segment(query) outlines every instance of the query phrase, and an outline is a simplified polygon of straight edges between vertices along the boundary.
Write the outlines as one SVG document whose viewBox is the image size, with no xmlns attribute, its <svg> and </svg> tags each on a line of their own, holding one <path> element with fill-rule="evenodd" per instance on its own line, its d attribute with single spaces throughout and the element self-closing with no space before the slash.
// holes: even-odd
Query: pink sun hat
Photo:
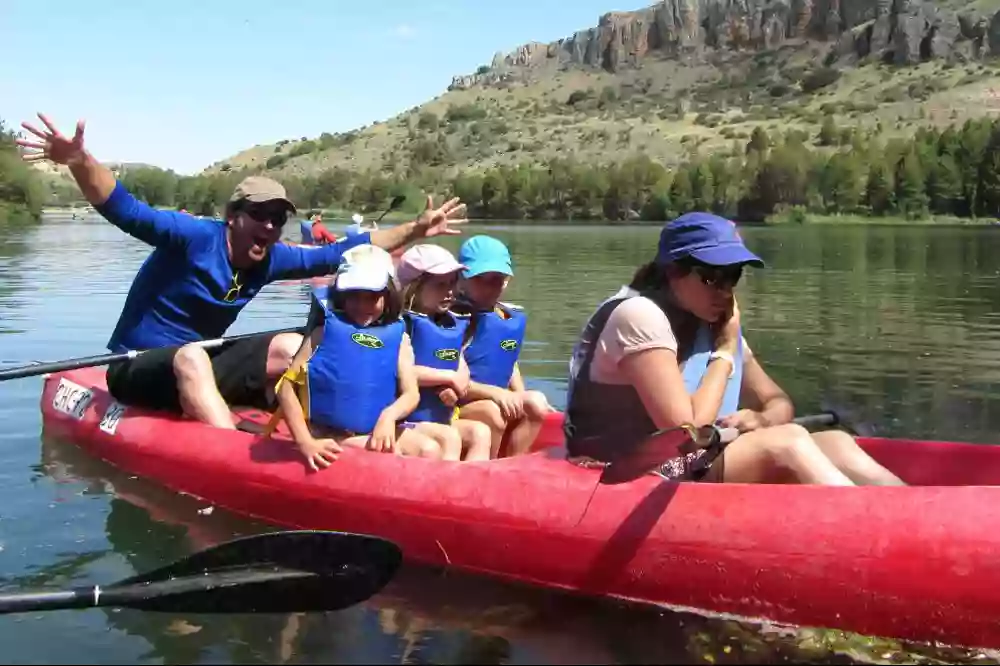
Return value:
<svg viewBox="0 0 1000 666">
<path fill-rule="evenodd" d="M 397 276 L 400 283 L 404 286 L 426 273 L 437 275 L 443 275 L 455 272 L 466 268 L 463 264 L 459 263 L 451 253 L 441 246 L 430 244 L 419 244 L 410 248 L 400 256 L 397 268 Z"/>
</svg>

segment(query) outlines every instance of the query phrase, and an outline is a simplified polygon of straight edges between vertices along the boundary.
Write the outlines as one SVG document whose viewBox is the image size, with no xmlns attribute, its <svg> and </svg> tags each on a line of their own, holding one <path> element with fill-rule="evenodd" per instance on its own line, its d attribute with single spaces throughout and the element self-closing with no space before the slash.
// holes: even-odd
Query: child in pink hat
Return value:
<svg viewBox="0 0 1000 666">
<path fill-rule="evenodd" d="M 419 405 L 408 417 L 408 421 L 416 424 L 416 428 L 429 427 L 439 428 L 441 424 L 449 424 L 457 430 L 462 440 L 463 459 L 467 461 L 490 460 L 492 432 L 489 426 L 479 421 L 458 418 L 457 406 L 468 391 L 470 379 L 463 353 L 468 340 L 470 318 L 450 312 L 460 272 L 464 268 L 446 248 L 430 244 L 418 244 L 401 254 L 397 268 L 397 277 L 402 288 L 403 315 L 411 342 L 420 393 Z"/>
</svg>

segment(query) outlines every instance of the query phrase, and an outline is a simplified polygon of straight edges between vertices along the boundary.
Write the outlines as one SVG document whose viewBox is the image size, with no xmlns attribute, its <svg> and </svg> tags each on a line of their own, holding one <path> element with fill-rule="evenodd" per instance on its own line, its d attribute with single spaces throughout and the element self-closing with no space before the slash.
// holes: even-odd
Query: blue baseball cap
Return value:
<svg viewBox="0 0 1000 666">
<path fill-rule="evenodd" d="M 460 248 L 457 260 L 466 267 L 462 272 L 463 277 L 470 278 L 484 273 L 493 272 L 502 273 L 509 276 L 513 275 L 510 253 L 505 245 L 495 238 L 483 235 L 477 235 L 464 242 Z"/>
<path fill-rule="evenodd" d="M 689 257 L 706 264 L 714 266 L 727 266 L 748 264 L 763 268 L 764 262 L 744 245 L 734 222 L 710 213 L 700 212 L 693 212 L 685 214 L 665 224 L 661 232 L 656 260 L 661 264 L 668 263 Z"/>
</svg>

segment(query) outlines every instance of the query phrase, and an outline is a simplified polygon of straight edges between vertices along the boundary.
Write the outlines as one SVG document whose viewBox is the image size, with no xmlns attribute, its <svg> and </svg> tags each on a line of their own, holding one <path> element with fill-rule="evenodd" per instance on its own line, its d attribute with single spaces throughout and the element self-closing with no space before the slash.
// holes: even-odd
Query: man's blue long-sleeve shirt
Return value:
<svg viewBox="0 0 1000 666">
<path fill-rule="evenodd" d="M 108 349 L 114 352 L 180 345 L 201 340 L 221 337 L 243 309 L 265 284 L 279 280 L 317 277 L 335 272 L 345 251 L 352 247 L 371 242 L 369 233 L 317 248 L 294 247 L 279 243 L 271 247 L 266 258 L 251 269 L 235 270 L 230 261 L 226 237 L 226 225 L 220 221 L 199 219 L 185 213 L 157 210 L 138 200 L 118 183 L 108 200 L 95 209 L 119 229 L 155 248 L 135 276 L 118 322 L 108 343 Z"/>
</svg>

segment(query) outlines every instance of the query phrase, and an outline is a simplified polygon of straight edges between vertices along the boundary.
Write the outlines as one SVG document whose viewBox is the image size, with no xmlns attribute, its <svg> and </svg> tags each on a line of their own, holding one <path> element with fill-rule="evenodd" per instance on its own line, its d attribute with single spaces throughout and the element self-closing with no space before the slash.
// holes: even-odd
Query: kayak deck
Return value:
<svg viewBox="0 0 1000 666">
<path fill-rule="evenodd" d="M 547 422 L 532 454 L 486 462 L 464 463 L 407 458 L 350 449 L 329 470 L 309 472 L 283 429 L 273 439 L 238 431 L 222 431 L 185 419 L 117 405 L 105 392 L 103 370 L 89 368 L 47 377 L 41 405 L 46 429 L 65 436 L 84 449 L 126 471 L 239 513 L 288 527 L 370 533 L 398 542 L 408 560 L 582 593 L 810 626 L 837 627 L 867 634 L 986 647 L 1000 647 L 1000 535 L 987 527 L 1000 521 L 1000 488 L 1000 452 L 999 446 L 866 438 L 861 445 L 914 487 L 833 488 L 817 486 L 675 483 L 648 477 L 617 486 L 597 486 L 599 472 L 565 462 L 558 413 Z M 259 423 L 266 415 L 246 411 L 243 416 Z"/>
</svg>

